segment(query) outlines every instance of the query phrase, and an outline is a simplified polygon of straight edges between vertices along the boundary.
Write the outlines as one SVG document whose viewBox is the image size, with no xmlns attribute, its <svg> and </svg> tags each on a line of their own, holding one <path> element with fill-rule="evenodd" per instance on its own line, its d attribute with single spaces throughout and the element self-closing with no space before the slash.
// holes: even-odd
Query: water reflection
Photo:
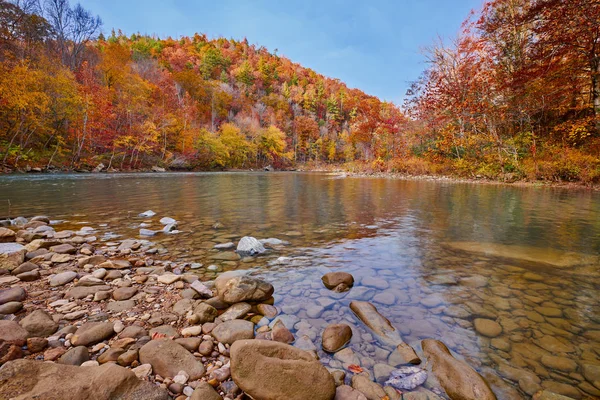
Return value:
<svg viewBox="0 0 600 400">
<path fill-rule="evenodd" d="M 13 215 L 45 214 L 69 221 L 60 228 L 80 227 L 83 221 L 99 229 L 109 247 L 116 234 L 134 238 L 138 233 L 141 212 L 151 208 L 158 215 L 149 221 L 151 230 L 160 228 L 158 221 L 163 215 L 179 219 L 182 232 L 176 235 L 162 235 L 151 238 L 167 252 L 157 257 L 204 264 L 197 271 L 209 280 L 220 270 L 252 269 L 276 285 L 276 305 L 281 309 L 285 324 L 300 338 L 305 336 L 318 345 L 321 332 L 331 322 L 347 321 L 355 330 L 351 345 L 363 368 L 375 373 L 377 364 L 393 364 L 391 348 L 377 341 L 352 314 L 347 306 L 352 299 L 369 300 L 394 323 L 408 343 L 418 348 L 421 338 L 439 338 L 488 378 L 501 398 L 525 398 L 541 387 L 579 399 L 599 395 L 600 334 L 599 267 L 597 258 L 600 254 L 600 193 L 585 191 L 355 178 L 336 179 L 324 174 L 268 173 L 205 174 L 21 176 L 0 176 L 0 214 Z M 214 244 L 234 240 L 244 235 L 285 239 L 291 244 L 249 262 L 214 260 Z M 333 269 L 352 272 L 357 283 L 349 293 L 337 294 L 325 289 L 319 280 L 322 274 Z M 475 328 L 476 319 L 493 320 L 502 328 L 498 335 Z M 551 265 L 566 252 L 583 254 L 575 265 Z M 333 368 L 344 368 L 344 361 L 320 352 L 323 361 Z M 491 243 L 499 251 L 476 251 L 480 243 Z M 217 220 L 223 228 L 212 229 Z"/>
</svg>

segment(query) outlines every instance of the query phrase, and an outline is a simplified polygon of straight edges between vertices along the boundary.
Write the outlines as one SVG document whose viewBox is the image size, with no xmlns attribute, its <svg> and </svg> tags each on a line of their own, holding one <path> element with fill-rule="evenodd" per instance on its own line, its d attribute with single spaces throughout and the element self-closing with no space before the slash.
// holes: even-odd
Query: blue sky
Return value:
<svg viewBox="0 0 600 400">
<path fill-rule="evenodd" d="M 329 77 L 338 78 L 347 84 L 384 99 L 400 104 L 411 82 L 417 79 L 426 65 L 420 49 L 429 45 L 439 36 L 447 38 L 454 37 L 470 11 L 481 6 L 482 0 L 312 0 L 219 0 L 205 1 L 183 0 L 79 0 L 84 7 L 100 15 L 104 22 L 104 31 L 108 33 L 113 28 L 122 30 L 127 34 L 136 33 L 155 34 L 162 37 L 190 36 L 197 32 L 206 33 L 209 37 L 246 38 L 252 43 L 264 46 L 272 51 L 277 48 L 279 54 Z"/>
</svg>

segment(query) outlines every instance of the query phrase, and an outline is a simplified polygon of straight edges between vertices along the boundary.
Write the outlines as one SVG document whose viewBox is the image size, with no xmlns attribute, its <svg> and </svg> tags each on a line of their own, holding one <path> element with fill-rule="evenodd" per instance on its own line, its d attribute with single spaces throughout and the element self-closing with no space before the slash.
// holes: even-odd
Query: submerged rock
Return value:
<svg viewBox="0 0 600 400">
<path fill-rule="evenodd" d="M 439 382 L 450 398 L 454 399 L 475 400 L 496 400 L 496 397 L 487 383 L 481 375 L 464 362 L 454 358 L 448 349 L 442 342 L 431 339 L 426 339 L 421 342 L 423 351 L 432 367 L 432 371 Z"/>
<path fill-rule="evenodd" d="M 370 303 L 362 301 L 351 301 L 350 308 L 360 320 L 372 330 L 383 343 L 397 347 L 396 349 L 401 357 L 404 361 L 404 363 L 419 364 L 421 361 L 413 349 L 403 341 L 399 333 L 394 326 L 391 325 L 390 321 L 378 312 L 375 306 Z"/>
<path fill-rule="evenodd" d="M 160 388 L 148 382 L 138 379 L 134 373 L 127 369 L 110 363 L 95 367 L 82 367 L 22 359 L 6 363 L 0 371 L 0 398 L 7 399 L 28 399 L 67 400 L 92 399 L 97 400 L 128 399 L 161 400 L 168 400 L 169 396 L 166 390 Z"/>
<path fill-rule="evenodd" d="M 334 379 L 324 366 L 309 353 L 286 344 L 271 341 L 257 340 L 241 340 L 234 343 L 231 348 L 231 372 L 233 380 L 242 390 L 255 399 L 318 400 L 330 400 L 334 398 L 336 389 Z"/>
<path fill-rule="evenodd" d="M 453 249 L 481 254 L 489 256 L 547 264 L 557 267 L 567 269 L 574 266 L 581 265 L 598 265 L 600 262 L 600 257 L 586 254 L 563 251 L 551 248 L 543 248 L 526 246 L 510 245 L 506 245 L 495 243 L 471 242 L 446 242 L 444 245 Z"/>
</svg>

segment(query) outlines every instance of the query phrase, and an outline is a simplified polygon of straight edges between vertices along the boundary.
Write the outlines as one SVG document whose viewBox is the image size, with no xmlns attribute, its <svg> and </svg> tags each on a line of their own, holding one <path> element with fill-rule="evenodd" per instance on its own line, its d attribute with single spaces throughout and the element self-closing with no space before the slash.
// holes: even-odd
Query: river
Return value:
<svg viewBox="0 0 600 400">
<path fill-rule="evenodd" d="M 543 387 L 578 399 L 600 394 L 600 193 L 585 190 L 372 178 L 358 178 L 312 173 L 214 173 L 19 175 L 0 176 L 0 217 L 46 215 L 63 222 L 56 230 L 87 226 L 97 229 L 97 236 L 109 246 L 123 238 L 138 237 L 142 211 L 153 210 L 157 216 L 146 220 L 149 229 L 160 229 L 159 218 L 166 216 L 178 219 L 180 233 L 143 238 L 157 243 L 160 257 L 182 264 L 194 264 L 194 271 L 207 281 L 225 270 L 248 269 L 275 285 L 275 304 L 298 339 L 305 335 L 319 347 L 320 334 L 328 323 L 344 321 L 354 326 L 351 345 L 361 366 L 377 377 L 388 363 L 391 349 L 378 342 L 347 308 L 350 300 L 369 300 L 399 329 L 404 340 L 420 351 L 420 339 L 436 337 L 488 379 L 499 398 L 529 398 L 527 392 Z M 289 243 L 254 259 L 240 260 L 212 247 L 216 244 L 236 240 L 246 235 L 262 238 L 278 238 Z M 338 294 L 325 289 L 319 278 L 332 269 L 353 273 L 356 284 L 350 292 Z M 323 363 L 339 369 L 343 362 L 319 350 Z M 482 324 L 475 329 L 475 320 L 493 320 L 502 332 Z"/>
</svg>

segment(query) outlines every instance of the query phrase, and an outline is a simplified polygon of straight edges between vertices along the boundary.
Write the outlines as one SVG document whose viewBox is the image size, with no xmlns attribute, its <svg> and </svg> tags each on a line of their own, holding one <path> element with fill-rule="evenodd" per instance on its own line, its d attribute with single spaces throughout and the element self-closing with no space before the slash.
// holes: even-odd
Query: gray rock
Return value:
<svg viewBox="0 0 600 400">
<path fill-rule="evenodd" d="M 236 319 L 224 322 L 218 325 L 212 330 L 211 334 L 218 341 L 225 344 L 233 344 L 235 341 L 245 339 L 254 339 L 254 324 L 249 321 Z"/>
<path fill-rule="evenodd" d="M 73 365 L 78 366 L 89 360 L 89 353 L 87 347 L 83 346 L 78 346 L 70 349 L 64 354 L 56 361 L 60 364 L 69 365 Z"/>
<path fill-rule="evenodd" d="M 64 271 L 66 272 L 59 273 L 50 277 L 49 280 L 50 286 L 55 287 L 64 285 L 74 280 L 78 275 L 76 272 L 72 271 Z"/>
<path fill-rule="evenodd" d="M 265 252 L 266 250 L 261 242 L 256 239 L 256 238 L 248 236 L 244 236 L 246 237 L 241 238 L 238 243 L 236 251 L 242 256 L 252 256 L 260 254 Z"/>
</svg>

